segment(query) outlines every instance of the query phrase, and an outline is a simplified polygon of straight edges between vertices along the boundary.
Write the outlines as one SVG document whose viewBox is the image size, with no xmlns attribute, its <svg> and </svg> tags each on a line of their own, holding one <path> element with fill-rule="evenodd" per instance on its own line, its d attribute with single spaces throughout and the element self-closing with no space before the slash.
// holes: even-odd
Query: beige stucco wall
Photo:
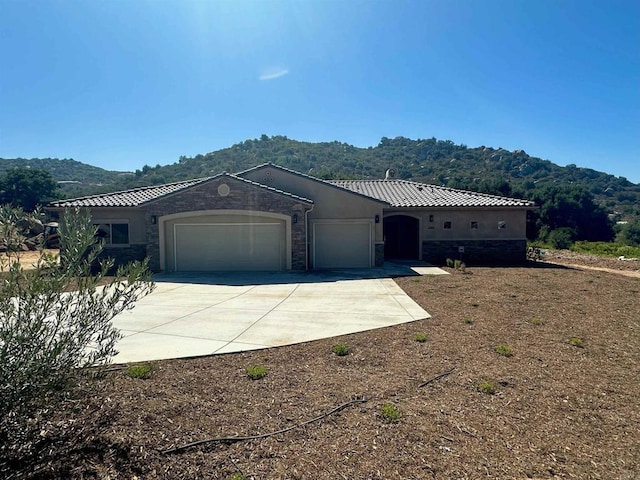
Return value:
<svg viewBox="0 0 640 480">
<path fill-rule="evenodd" d="M 352 193 L 336 187 L 275 168 L 267 166 L 262 168 L 247 172 L 243 177 L 256 182 L 289 192 L 313 200 L 314 204 L 313 210 L 307 214 L 311 225 L 316 221 L 333 219 L 342 220 L 354 220 L 371 222 L 374 233 L 374 242 L 383 242 L 382 220 L 384 203 Z M 376 214 L 380 217 L 380 222 L 376 224 L 375 219 Z"/>
<path fill-rule="evenodd" d="M 144 213 L 138 209 L 124 208 L 111 208 L 107 209 L 97 208 L 92 208 L 90 211 L 93 223 L 110 223 L 116 221 L 128 222 L 129 226 L 129 244 L 146 244 L 146 231 Z"/>
<path fill-rule="evenodd" d="M 385 217 L 396 214 L 402 214 L 417 217 L 420 221 L 420 241 L 439 240 L 517 240 L 526 239 L 526 209 L 506 209 L 453 208 L 449 209 L 427 209 L 421 210 L 399 209 L 385 209 Z M 444 224 L 447 220 L 452 222 L 452 229 L 444 229 Z M 498 229 L 498 222 L 506 222 L 506 229 Z M 471 226 L 472 221 L 478 222 L 478 230 L 472 230 Z M 433 214 L 433 222 L 428 221 Z"/>
</svg>

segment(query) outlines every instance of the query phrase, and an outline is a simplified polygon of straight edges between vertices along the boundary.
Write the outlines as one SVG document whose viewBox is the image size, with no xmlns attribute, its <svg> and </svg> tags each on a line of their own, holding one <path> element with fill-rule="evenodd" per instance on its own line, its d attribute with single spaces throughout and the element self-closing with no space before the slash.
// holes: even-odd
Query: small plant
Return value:
<svg viewBox="0 0 640 480">
<path fill-rule="evenodd" d="M 401 417 L 401 413 L 398 407 L 391 403 L 387 403 L 381 406 L 381 414 L 384 420 L 389 423 L 397 423 Z"/>
<path fill-rule="evenodd" d="M 242 473 L 238 472 L 236 472 L 229 477 L 229 480 L 244 480 L 245 478 L 245 477 Z"/>
<path fill-rule="evenodd" d="M 530 322 L 532 325 L 537 326 L 543 325 L 543 321 L 539 318 L 537 317 L 535 317 L 531 319 Z"/>
<path fill-rule="evenodd" d="M 420 277 L 414 277 L 416 278 L 412 278 L 411 281 L 415 283 L 419 283 L 421 281 Z"/>
<path fill-rule="evenodd" d="M 464 323 L 467 324 L 469 324 L 470 325 L 474 323 L 473 319 L 469 317 L 467 317 L 464 319 Z"/>
<path fill-rule="evenodd" d="M 499 344 L 495 349 L 496 353 L 497 353 L 502 356 L 509 357 L 513 356 L 513 351 L 511 347 L 509 345 L 505 344 Z"/>
<path fill-rule="evenodd" d="M 155 364 L 144 363 L 142 364 L 136 364 L 128 366 L 125 372 L 128 377 L 139 379 L 148 379 L 151 375 L 152 372 L 155 368 Z"/>
<path fill-rule="evenodd" d="M 453 259 L 449 258 L 447 258 L 446 261 L 446 266 L 450 268 L 452 268 L 454 267 L 454 263 Z"/>
<path fill-rule="evenodd" d="M 349 348 L 347 344 L 345 343 L 338 343 L 332 347 L 332 351 L 335 355 L 340 356 L 345 356 L 349 354 Z"/>
<path fill-rule="evenodd" d="M 493 382 L 487 381 L 486 380 L 481 382 L 478 385 L 478 390 L 483 393 L 492 395 L 495 394 L 497 389 L 495 384 Z"/>
<path fill-rule="evenodd" d="M 250 365 L 246 367 L 246 372 L 248 377 L 253 380 L 263 379 L 267 374 L 267 368 L 263 365 Z"/>
<path fill-rule="evenodd" d="M 414 337 L 415 341 L 421 343 L 425 343 L 427 340 L 427 336 L 426 334 L 421 332 L 422 333 L 417 333 Z"/>
<path fill-rule="evenodd" d="M 454 269 L 458 270 L 458 268 L 459 270 L 462 262 L 459 260 L 457 259 L 455 260 L 454 261 Z"/>
<path fill-rule="evenodd" d="M 584 348 L 584 344 L 583 339 L 582 339 L 578 337 L 572 337 L 570 340 L 570 344 L 573 346 L 580 348 Z"/>
</svg>

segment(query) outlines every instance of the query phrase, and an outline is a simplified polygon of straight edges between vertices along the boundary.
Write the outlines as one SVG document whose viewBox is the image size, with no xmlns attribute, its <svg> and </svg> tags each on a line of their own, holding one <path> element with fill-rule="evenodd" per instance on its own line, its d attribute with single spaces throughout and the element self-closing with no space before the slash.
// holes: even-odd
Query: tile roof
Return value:
<svg viewBox="0 0 640 480">
<path fill-rule="evenodd" d="M 365 195 L 386 201 L 394 207 L 535 207 L 534 202 L 518 199 L 498 196 L 481 193 L 431 185 L 405 180 L 337 180 L 330 183 Z"/>
<path fill-rule="evenodd" d="M 232 174 L 223 173 L 219 175 L 155 186 L 143 187 L 122 191 L 88 196 L 54 202 L 50 203 L 49 207 L 67 208 L 82 207 L 138 207 L 142 205 L 164 197 L 206 182 L 221 176 L 227 176 L 246 183 L 311 204 L 313 204 L 312 200 L 264 185 L 246 179 Z"/>
</svg>

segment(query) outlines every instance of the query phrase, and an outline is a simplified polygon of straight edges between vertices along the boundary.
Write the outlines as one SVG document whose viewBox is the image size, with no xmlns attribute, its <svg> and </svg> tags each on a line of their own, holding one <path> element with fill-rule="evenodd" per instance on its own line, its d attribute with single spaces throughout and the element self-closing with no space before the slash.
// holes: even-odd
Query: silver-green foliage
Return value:
<svg viewBox="0 0 640 480">
<path fill-rule="evenodd" d="M 59 265 L 56 256 L 43 253 L 32 271 L 21 268 L 19 260 L 20 253 L 10 254 L 2 261 L 0 282 L 0 418 L 17 417 L 27 414 L 47 400 L 50 394 L 70 386 L 78 376 L 95 372 L 108 363 L 116 353 L 116 342 L 122 337 L 111 321 L 114 316 L 134 306 L 135 301 L 154 290 L 146 262 L 135 262 L 117 270 L 115 277 L 106 277 L 113 266 L 113 261 L 97 260 L 103 246 L 95 240 L 95 229 L 87 212 L 76 210 L 65 212 L 60 228 L 61 244 Z M 3 206 L 0 210 L 0 238 L 19 236 L 14 226 L 16 211 Z M 19 244 L 21 238 L 12 238 L 11 242 Z"/>
</svg>

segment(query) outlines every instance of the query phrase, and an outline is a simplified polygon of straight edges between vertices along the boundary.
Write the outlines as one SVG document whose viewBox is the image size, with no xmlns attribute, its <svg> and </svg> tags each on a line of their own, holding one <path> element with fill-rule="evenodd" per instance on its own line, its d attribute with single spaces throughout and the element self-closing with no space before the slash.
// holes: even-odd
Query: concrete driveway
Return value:
<svg viewBox="0 0 640 480">
<path fill-rule="evenodd" d="M 125 336 L 118 344 L 119 353 L 113 362 L 122 363 L 227 353 L 280 346 L 331 337 L 429 318 L 429 314 L 410 298 L 390 277 L 400 274 L 433 274 L 446 273 L 441 270 L 424 267 L 419 270 L 397 265 L 386 265 L 384 269 L 307 273 L 162 274 L 154 277 L 157 286 L 154 292 L 138 302 L 133 310 L 124 312 L 114 318 L 113 323 Z"/>
</svg>

